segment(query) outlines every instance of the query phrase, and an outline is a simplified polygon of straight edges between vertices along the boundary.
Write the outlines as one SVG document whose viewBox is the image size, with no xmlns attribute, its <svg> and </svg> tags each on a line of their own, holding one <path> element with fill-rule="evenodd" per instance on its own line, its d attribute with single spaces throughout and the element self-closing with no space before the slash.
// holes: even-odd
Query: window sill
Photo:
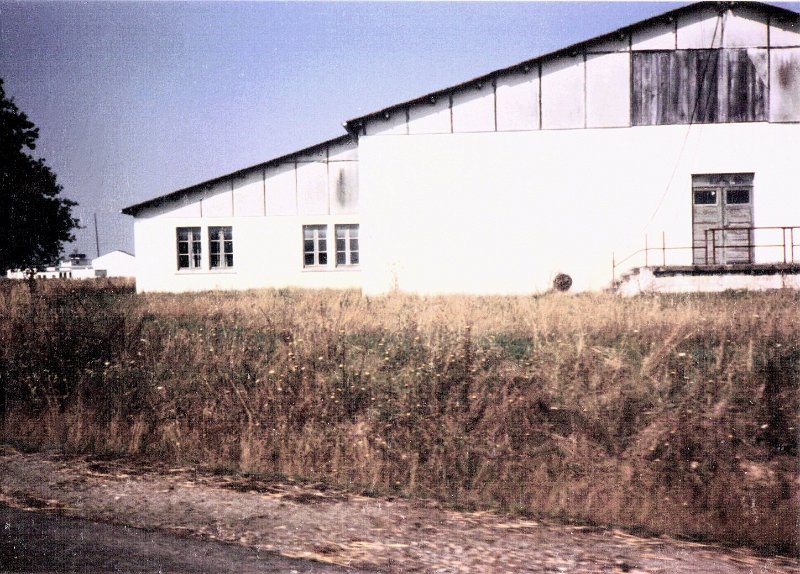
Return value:
<svg viewBox="0 0 800 574">
<path fill-rule="evenodd" d="M 204 269 L 190 270 L 179 270 L 175 272 L 175 275 L 208 275 L 231 274 L 235 274 L 238 272 L 230 267 L 226 269 L 214 269 L 208 270 Z"/>
<path fill-rule="evenodd" d="M 303 267 L 302 272 L 320 273 L 321 272 L 326 273 L 335 272 L 339 271 L 344 272 L 351 272 L 360 271 L 360 266 L 354 265 L 356 266 L 333 266 Z"/>
</svg>

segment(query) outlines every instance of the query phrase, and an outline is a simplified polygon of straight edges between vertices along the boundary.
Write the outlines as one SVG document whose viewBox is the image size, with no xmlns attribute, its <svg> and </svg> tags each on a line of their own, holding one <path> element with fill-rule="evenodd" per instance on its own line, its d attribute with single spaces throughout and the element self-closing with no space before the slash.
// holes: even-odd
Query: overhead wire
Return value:
<svg viewBox="0 0 800 574">
<path fill-rule="evenodd" d="M 715 62 L 715 70 L 717 63 L 717 59 L 713 58 L 709 55 L 704 66 L 694 103 L 685 134 L 671 173 L 667 183 L 656 207 L 645 226 L 645 230 L 648 228 L 661 208 L 674 179 L 679 165 L 683 156 L 690 132 L 695 120 L 701 98 L 706 81 L 707 72 L 712 60 L 712 58 Z M 709 49 L 713 49 L 715 44 L 717 35 L 722 26 L 723 13 L 719 12 L 711 42 Z M 710 100 L 710 94 L 707 94 L 705 100 L 704 111 L 704 118 L 707 117 Z"/>
</svg>

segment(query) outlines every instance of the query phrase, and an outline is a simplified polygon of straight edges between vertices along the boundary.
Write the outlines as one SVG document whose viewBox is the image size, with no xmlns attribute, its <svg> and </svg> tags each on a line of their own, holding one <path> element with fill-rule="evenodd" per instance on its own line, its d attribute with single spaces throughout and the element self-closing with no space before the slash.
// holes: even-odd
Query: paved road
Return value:
<svg viewBox="0 0 800 574">
<path fill-rule="evenodd" d="M 214 541 L 195 539 L 167 533 L 149 531 L 123 526 L 98 523 L 44 513 L 25 511 L 0 505 L 0 572 L 141 573 L 287 573 L 352 573 L 356 571 L 314 562 L 286 558 L 246 548 Z"/>
</svg>

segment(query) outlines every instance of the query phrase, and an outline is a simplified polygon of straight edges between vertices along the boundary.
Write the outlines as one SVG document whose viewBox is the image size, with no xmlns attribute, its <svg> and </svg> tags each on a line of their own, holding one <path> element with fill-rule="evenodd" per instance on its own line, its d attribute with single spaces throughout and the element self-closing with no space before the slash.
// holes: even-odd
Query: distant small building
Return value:
<svg viewBox="0 0 800 574">
<path fill-rule="evenodd" d="M 106 276 L 105 270 L 95 269 L 84 253 L 73 252 L 65 259 L 60 262 L 56 265 L 47 267 L 43 270 L 35 273 L 35 278 L 40 279 L 88 279 Z M 24 270 L 17 269 L 15 270 L 9 270 L 6 275 L 10 279 L 27 279 L 28 273 Z"/>
<path fill-rule="evenodd" d="M 136 276 L 135 261 L 135 256 L 123 250 L 115 250 L 92 260 L 91 264 L 95 271 L 104 271 L 106 277 L 128 277 L 132 278 Z"/>
</svg>

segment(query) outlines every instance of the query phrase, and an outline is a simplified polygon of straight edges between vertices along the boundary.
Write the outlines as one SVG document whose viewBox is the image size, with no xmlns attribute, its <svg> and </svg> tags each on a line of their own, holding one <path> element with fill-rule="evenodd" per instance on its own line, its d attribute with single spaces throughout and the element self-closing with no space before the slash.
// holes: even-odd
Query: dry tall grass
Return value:
<svg viewBox="0 0 800 574">
<path fill-rule="evenodd" d="M 494 508 L 685 535 L 788 552 L 798 551 L 798 433 L 800 413 L 800 331 L 796 292 L 646 297 L 622 300 L 606 295 L 515 297 L 361 297 L 358 293 L 290 290 L 142 296 L 108 285 L 47 282 L 33 295 L 24 286 L 0 285 L 0 382 L 5 394 L 4 440 L 28 447 L 145 455 L 247 472 L 273 473 L 343 484 L 360 491 L 437 497 L 464 508 Z"/>
</svg>

